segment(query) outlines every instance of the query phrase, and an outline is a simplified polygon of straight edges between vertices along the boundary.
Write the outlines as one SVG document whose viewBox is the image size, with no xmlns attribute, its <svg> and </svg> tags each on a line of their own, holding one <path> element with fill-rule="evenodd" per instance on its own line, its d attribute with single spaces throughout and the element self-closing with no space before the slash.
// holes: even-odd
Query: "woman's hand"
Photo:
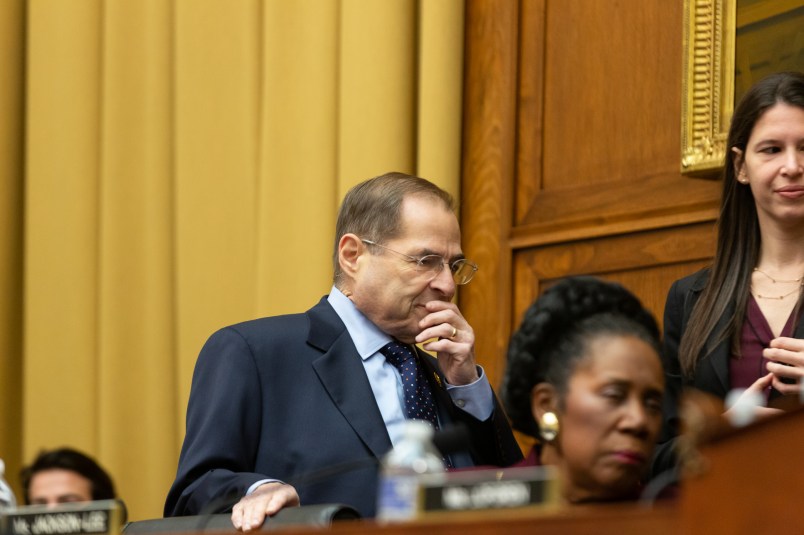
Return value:
<svg viewBox="0 0 804 535">
<path fill-rule="evenodd" d="M 787 395 L 799 394 L 801 381 L 804 376 L 804 340 L 779 336 L 771 341 L 768 348 L 763 350 L 763 357 L 770 361 L 767 365 L 767 370 L 773 375 L 772 386 L 781 393 Z"/>
<path fill-rule="evenodd" d="M 768 373 L 756 381 L 741 393 L 737 399 L 729 403 L 730 407 L 723 414 L 731 424 L 737 427 L 741 427 L 758 420 L 784 412 L 779 409 L 765 407 L 757 403 L 757 400 L 764 400 L 764 392 L 772 383 L 774 379 L 773 373 Z"/>
</svg>

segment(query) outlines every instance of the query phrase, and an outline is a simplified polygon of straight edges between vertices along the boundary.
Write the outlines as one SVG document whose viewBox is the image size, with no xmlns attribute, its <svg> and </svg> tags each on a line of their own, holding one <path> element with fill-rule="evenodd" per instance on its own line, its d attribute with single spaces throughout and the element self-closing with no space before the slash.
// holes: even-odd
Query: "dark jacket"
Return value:
<svg viewBox="0 0 804 535">
<path fill-rule="evenodd" d="M 342 321 L 325 298 L 306 313 L 265 318 L 227 327 L 212 335 L 200 353 L 194 373 L 187 413 L 187 429 L 176 478 L 165 503 L 165 516 L 196 515 L 213 503 L 219 511 L 229 509 L 253 483 L 266 478 L 279 479 L 295 486 L 302 504 L 341 503 L 353 506 L 365 517 L 374 516 L 379 458 L 391 449 L 391 442 L 358 353 Z M 429 369 L 440 417 L 446 424 L 460 421 L 470 429 L 472 460 L 477 464 L 505 466 L 519 461 L 522 457 L 504 413 L 496 400 L 493 415 L 484 423 L 455 407 L 445 389 L 446 382 L 432 357 L 422 353 L 422 360 Z"/>
<path fill-rule="evenodd" d="M 731 335 L 718 343 L 708 355 L 699 359 L 693 377 L 684 377 L 679 359 L 678 349 L 692 311 L 708 281 L 710 270 L 706 268 L 675 282 L 669 290 L 664 313 L 664 343 L 662 356 L 665 373 L 664 423 L 652 470 L 653 476 L 673 467 L 675 463 L 673 452 L 676 437 L 679 432 L 679 423 L 678 403 L 684 388 L 694 388 L 724 399 L 731 388 L 730 374 L 729 370 L 731 354 Z M 733 311 L 733 305 L 727 309 L 725 316 L 719 319 L 715 332 L 720 331 Z M 795 338 L 804 338 L 804 323 L 800 317 L 794 333 Z"/>
</svg>

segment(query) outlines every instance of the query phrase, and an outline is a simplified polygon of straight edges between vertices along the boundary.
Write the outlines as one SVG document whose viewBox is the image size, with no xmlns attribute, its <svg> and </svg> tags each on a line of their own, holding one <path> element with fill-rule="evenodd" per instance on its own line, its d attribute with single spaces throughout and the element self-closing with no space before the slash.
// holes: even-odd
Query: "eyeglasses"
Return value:
<svg viewBox="0 0 804 535">
<path fill-rule="evenodd" d="M 443 269 L 444 265 L 449 266 L 454 282 L 458 285 L 464 285 L 470 282 L 478 268 L 476 264 L 466 259 L 459 259 L 449 264 L 442 255 L 431 254 L 420 257 L 412 256 L 395 250 L 367 239 L 360 239 L 363 243 L 384 249 L 402 256 L 406 258 L 417 265 L 417 270 L 423 272 L 430 273 L 434 279 Z"/>
</svg>

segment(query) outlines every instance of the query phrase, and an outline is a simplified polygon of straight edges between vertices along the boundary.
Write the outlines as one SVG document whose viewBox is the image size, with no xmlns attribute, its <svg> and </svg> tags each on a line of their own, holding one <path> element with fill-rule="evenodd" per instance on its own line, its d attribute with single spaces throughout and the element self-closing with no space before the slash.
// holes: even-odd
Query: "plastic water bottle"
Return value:
<svg viewBox="0 0 804 535">
<path fill-rule="evenodd" d="M 4 461 L 0 458 L 0 511 L 8 509 L 16 508 L 17 504 L 15 496 L 4 476 L 5 472 L 5 466 Z"/>
<path fill-rule="evenodd" d="M 399 521 L 414 519 L 419 508 L 421 478 L 444 473 L 445 469 L 443 461 L 432 442 L 433 428 L 429 423 L 418 420 L 409 420 L 405 422 L 401 442 L 382 458 L 378 494 L 377 519 L 381 521 Z"/>
</svg>

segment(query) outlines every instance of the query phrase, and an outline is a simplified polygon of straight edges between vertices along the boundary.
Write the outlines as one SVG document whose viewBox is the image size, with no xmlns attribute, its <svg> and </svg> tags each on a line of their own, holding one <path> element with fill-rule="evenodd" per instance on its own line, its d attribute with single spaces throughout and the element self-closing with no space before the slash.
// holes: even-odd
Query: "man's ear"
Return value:
<svg viewBox="0 0 804 535">
<path fill-rule="evenodd" d="M 738 181 L 744 184 L 748 184 L 748 178 L 745 172 L 744 164 L 745 162 L 744 156 L 744 152 L 740 149 L 736 147 L 732 147 L 731 150 L 734 154 L 733 158 L 734 172 L 736 177 Z"/>
<path fill-rule="evenodd" d="M 338 257 L 341 270 L 348 278 L 353 278 L 358 268 L 358 261 L 360 257 L 366 250 L 365 246 L 357 235 L 350 233 L 342 235 L 338 245 Z"/>
<path fill-rule="evenodd" d="M 556 413 L 558 405 L 558 395 L 554 386 L 545 382 L 541 382 L 534 386 L 531 392 L 531 408 L 535 421 L 539 423 L 543 415 L 548 412 Z"/>
</svg>

